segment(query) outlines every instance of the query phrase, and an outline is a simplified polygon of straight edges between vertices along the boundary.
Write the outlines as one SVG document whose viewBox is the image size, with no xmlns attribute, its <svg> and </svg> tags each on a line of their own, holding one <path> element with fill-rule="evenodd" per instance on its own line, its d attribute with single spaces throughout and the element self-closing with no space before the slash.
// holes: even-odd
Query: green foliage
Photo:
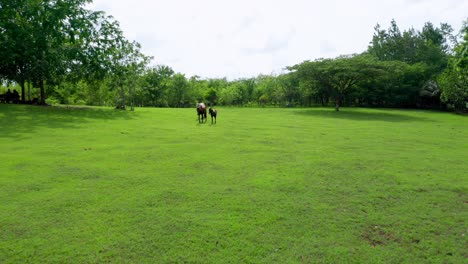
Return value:
<svg viewBox="0 0 468 264">
<path fill-rule="evenodd" d="M 454 104 L 455 108 L 458 110 L 462 110 L 467 111 L 468 95 L 468 21 L 466 21 L 462 29 L 463 39 L 455 48 L 455 54 L 450 58 L 448 67 L 439 78 L 439 82 L 442 90 L 442 99 L 446 102 Z"/>
<path fill-rule="evenodd" d="M 169 84 L 168 97 L 168 101 L 170 106 L 175 107 L 184 107 L 196 105 L 193 101 L 188 98 L 188 94 L 189 84 L 187 80 L 184 75 L 180 73 L 176 73 L 171 79 Z"/>
<path fill-rule="evenodd" d="M 143 106 L 151 106 L 166 107 L 168 106 L 167 97 L 168 89 L 171 77 L 173 76 L 174 72 L 169 66 L 159 65 L 155 67 L 148 69 L 145 74 L 141 78 L 141 82 L 142 92 L 140 100 L 141 100 Z"/>
<path fill-rule="evenodd" d="M 370 45 L 365 53 L 304 62 L 288 68 L 290 72 L 275 76 L 261 75 L 254 78 L 243 78 L 229 81 L 225 78 L 217 79 L 201 79 L 198 75 L 188 78 L 182 73 L 177 73 L 168 66 L 160 65 L 148 68 L 151 58 L 142 53 L 140 44 L 126 40 L 117 20 L 102 12 L 85 9 L 88 0 L 58 1 L 21 0 L 2 3 L 0 20 L 0 79 L 16 83 L 21 87 L 21 98 L 26 101 L 26 86 L 39 87 L 41 102 L 45 103 L 46 94 L 59 104 L 113 105 L 120 109 L 133 109 L 137 106 L 178 107 L 193 107 L 195 102 L 204 101 L 222 105 L 249 106 L 293 106 L 334 105 L 337 111 L 342 106 L 423 107 L 441 107 L 439 94 L 446 103 L 453 103 L 459 108 L 466 103 L 466 41 L 457 44 L 449 24 L 441 24 L 438 28 L 428 21 L 419 32 L 413 28 L 401 31 L 393 19 L 387 31 L 377 25 Z M 431 93 L 427 89 L 429 84 L 433 84 Z"/>
<path fill-rule="evenodd" d="M 228 87 L 224 89 L 219 93 L 220 95 L 220 99 L 219 101 L 221 105 L 238 105 L 239 99 L 241 95 L 240 96 L 240 92 L 236 83 L 233 83 Z"/>
<path fill-rule="evenodd" d="M 332 97 L 335 101 L 337 111 L 343 101 L 347 99 L 347 96 L 353 92 L 359 82 L 368 82 L 380 77 L 383 72 L 383 65 L 377 61 L 372 56 L 362 55 L 344 56 L 334 59 L 321 59 L 312 62 L 308 61 L 290 68 L 299 80 L 299 85 L 303 91 L 307 92 L 309 97 L 316 96 L 320 98 L 327 97 Z"/>
<path fill-rule="evenodd" d="M 204 97 L 208 102 L 216 104 L 218 98 L 216 90 L 212 88 L 208 89 L 210 90 L 207 90 Z"/>
<path fill-rule="evenodd" d="M 447 24 L 442 23 L 440 28 L 436 28 L 432 23 L 427 22 L 420 32 L 413 29 L 405 30 L 402 34 L 398 27 L 396 21 L 392 19 L 390 28 L 387 30 L 382 30 L 378 24 L 375 28 L 375 32 L 371 44 L 368 49 L 368 53 L 384 61 L 394 61 L 396 60 L 405 62 L 409 64 L 424 63 L 431 67 L 431 74 L 439 74 L 446 66 L 449 49 L 452 38 L 452 28 Z"/>
<path fill-rule="evenodd" d="M 102 263 L 130 262 L 137 263 L 316 263 L 386 263 L 464 263 L 466 259 L 466 195 L 468 190 L 466 154 L 468 133 L 467 117 L 437 112 L 353 108 L 338 113 L 325 108 L 291 109 L 218 107 L 219 115 L 217 125 L 198 124 L 194 109 L 144 108 L 135 112 L 102 108 L 38 107 L 0 104 L 0 144 L 2 148 L 0 155 L 0 258 L 3 263 L 31 262 Z"/>
<path fill-rule="evenodd" d="M 61 83 L 66 80 L 77 82 L 81 80 L 92 81 L 102 80 L 109 73 L 122 76 L 123 73 L 130 78 L 132 71 L 127 74 L 121 67 L 136 67 L 142 61 L 148 60 L 139 51 L 139 44 L 126 41 L 117 22 L 102 12 L 94 12 L 84 8 L 90 0 L 56 1 L 50 0 L 46 1 L 25 0 L 21 1 L 7 1 L 2 4 L 0 15 L 0 66 L 0 78 L 18 82 L 22 87 L 22 96 L 24 101 L 24 82 L 29 81 L 41 89 L 40 103 L 45 104 L 46 90 L 46 84 L 52 87 Z"/>
</svg>

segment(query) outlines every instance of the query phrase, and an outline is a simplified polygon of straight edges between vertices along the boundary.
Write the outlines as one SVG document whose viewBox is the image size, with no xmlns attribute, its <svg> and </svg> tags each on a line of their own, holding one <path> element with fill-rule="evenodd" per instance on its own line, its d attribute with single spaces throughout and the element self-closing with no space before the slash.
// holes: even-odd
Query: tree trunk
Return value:
<svg viewBox="0 0 468 264">
<path fill-rule="evenodd" d="M 27 83 L 28 91 L 28 101 L 29 101 L 33 100 L 31 98 L 31 82 L 29 82 Z"/>
<path fill-rule="evenodd" d="M 25 81 L 23 80 L 22 79 L 20 84 L 21 88 L 21 101 L 24 103 L 26 101 L 25 94 Z"/>
<path fill-rule="evenodd" d="M 335 110 L 338 111 L 339 111 L 340 104 L 340 100 L 338 99 L 336 99 L 335 104 Z"/>
<path fill-rule="evenodd" d="M 134 97 L 132 93 L 130 96 L 130 110 L 133 111 L 134 111 Z"/>
<path fill-rule="evenodd" d="M 45 97 L 45 93 L 44 80 L 40 80 L 39 82 L 40 94 L 40 99 L 39 104 L 42 105 L 46 105 Z"/>
<path fill-rule="evenodd" d="M 126 110 L 126 96 L 124 88 L 122 82 L 120 85 L 120 96 L 118 104 L 117 109 Z"/>
<path fill-rule="evenodd" d="M 321 104 L 323 107 L 326 106 L 326 102 L 324 101 L 326 101 L 324 95 L 321 95 L 320 98 Z"/>
</svg>

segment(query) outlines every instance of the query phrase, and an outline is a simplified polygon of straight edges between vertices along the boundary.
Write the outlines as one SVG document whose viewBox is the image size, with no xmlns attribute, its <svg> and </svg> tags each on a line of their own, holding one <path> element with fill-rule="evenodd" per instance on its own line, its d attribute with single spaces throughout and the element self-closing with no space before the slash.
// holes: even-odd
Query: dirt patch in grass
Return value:
<svg viewBox="0 0 468 264">
<path fill-rule="evenodd" d="M 399 242 L 399 239 L 391 232 L 387 231 L 384 227 L 377 225 L 372 225 L 370 226 L 365 228 L 361 235 L 363 239 L 364 239 L 373 247 L 382 246 L 392 242 Z"/>
</svg>

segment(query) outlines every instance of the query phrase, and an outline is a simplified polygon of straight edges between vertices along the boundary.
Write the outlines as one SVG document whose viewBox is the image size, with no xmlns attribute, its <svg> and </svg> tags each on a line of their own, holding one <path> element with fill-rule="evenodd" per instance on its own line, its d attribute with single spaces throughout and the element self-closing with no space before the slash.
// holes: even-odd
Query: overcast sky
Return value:
<svg viewBox="0 0 468 264">
<path fill-rule="evenodd" d="M 126 37 L 142 44 L 144 54 L 154 56 L 153 65 L 160 64 L 169 66 L 177 72 L 183 73 L 188 77 L 195 75 L 207 78 L 227 77 L 231 79 L 256 76 L 260 74 L 278 74 L 285 67 L 309 60 L 362 52 L 366 50 L 374 32 L 374 26 L 378 23 L 386 30 L 389 26 L 391 19 L 395 19 L 401 31 L 413 27 L 419 31 L 427 20 L 438 26 L 442 22 L 448 23 L 458 32 L 463 21 L 468 19 L 468 0 L 301 0 L 133 0 L 95 0 L 89 9 L 104 11 L 118 20 Z"/>
</svg>

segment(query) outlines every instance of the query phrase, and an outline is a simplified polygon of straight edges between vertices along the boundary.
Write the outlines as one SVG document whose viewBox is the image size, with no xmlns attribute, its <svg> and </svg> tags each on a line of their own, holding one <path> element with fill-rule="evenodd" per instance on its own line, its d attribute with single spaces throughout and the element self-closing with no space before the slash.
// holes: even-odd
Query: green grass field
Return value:
<svg viewBox="0 0 468 264">
<path fill-rule="evenodd" d="M 219 108 L 218 124 L 198 124 L 195 109 L 138 109 L 134 112 L 95 108 L 39 107 L 1 104 L 0 112 L 0 263 L 344 263 L 466 263 L 468 256 L 468 196 L 468 117 L 447 113 L 423 111 L 343 108 L 341 112 L 323 108 L 301 109 Z"/>
</svg>

